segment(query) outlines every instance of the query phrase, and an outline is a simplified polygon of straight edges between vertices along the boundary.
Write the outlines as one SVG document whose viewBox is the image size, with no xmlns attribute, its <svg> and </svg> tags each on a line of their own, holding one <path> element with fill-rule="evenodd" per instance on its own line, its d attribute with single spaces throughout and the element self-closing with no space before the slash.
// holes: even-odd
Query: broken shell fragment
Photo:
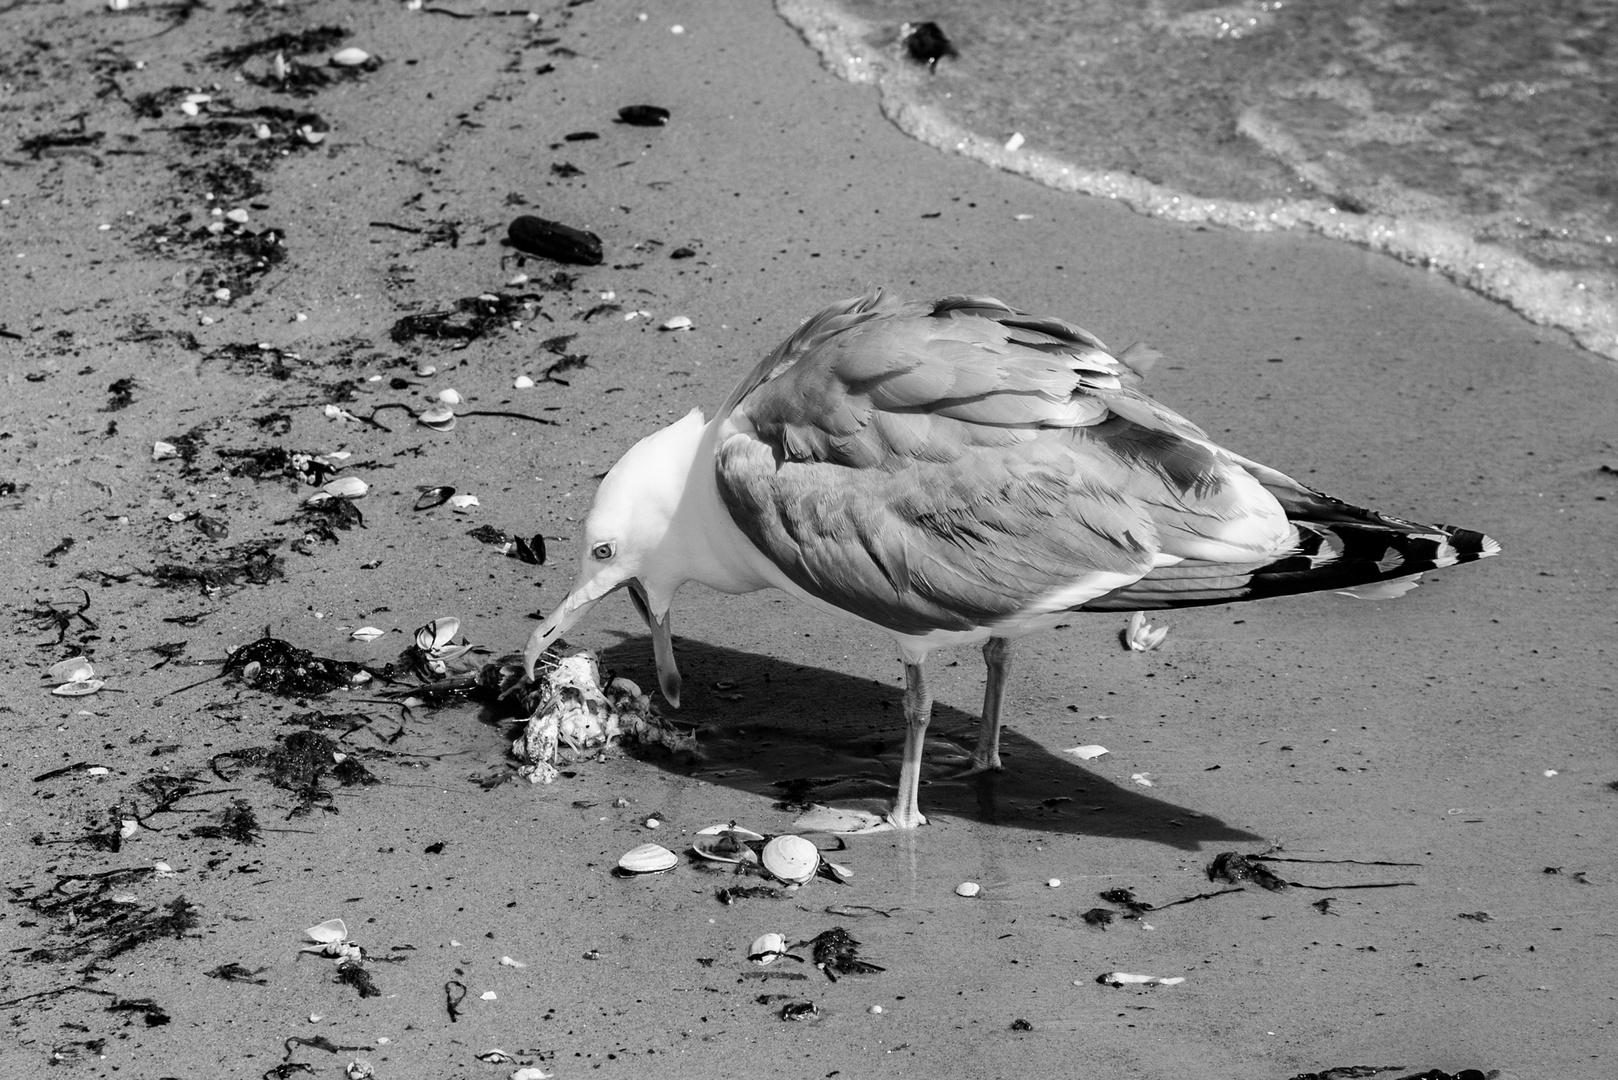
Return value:
<svg viewBox="0 0 1618 1080">
<path fill-rule="evenodd" d="M 179 456 L 179 450 L 174 444 L 160 440 L 153 442 L 152 455 L 152 461 L 159 461 Z"/>
<path fill-rule="evenodd" d="M 775 837 L 764 847 L 761 858 L 765 870 L 777 878 L 790 884 L 802 884 L 814 877 L 818 869 L 820 860 L 819 851 L 812 842 L 800 836 L 789 834 Z"/>
<path fill-rule="evenodd" d="M 1132 614 L 1122 635 L 1127 648 L 1133 651 L 1151 651 L 1159 647 L 1166 638 L 1168 627 L 1155 628 L 1147 621 L 1143 612 L 1137 611 Z"/>
<path fill-rule="evenodd" d="M 425 652 L 433 652 L 451 644 L 460 631 L 460 621 L 457 617 L 449 616 L 436 619 L 418 628 L 415 634 L 415 641 L 418 648 Z"/>
<path fill-rule="evenodd" d="M 357 47 L 347 47 L 333 54 L 329 61 L 331 65 L 342 67 L 357 67 L 364 64 L 372 58 L 366 51 Z"/>
<path fill-rule="evenodd" d="M 748 958 L 761 966 L 769 964 L 786 954 L 786 943 L 783 935 L 776 933 L 766 933 L 755 939 L 750 948 Z"/>
<path fill-rule="evenodd" d="M 477 496 L 469 494 L 461 494 L 451 497 L 448 501 L 451 507 L 456 510 L 465 510 L 472 507 L 481 505 Z"/>
<path fill-rule="evenodd" d="M 427 409 L 418 416 L 418 423 L 425 426 L 441 431 L 448 431 L 454 428 L 456 420 L 453 410 L 448 405 L 439 405 Z"/>
<path fill-rule="evenodd" d="M 1117 987 L 1129 985 L 1147 985 L 1151 984 L 1168 985 L 1177 985 L 1186 981 L 1184 977 L 1164 977 L 1148 975 L 1133 974 L 1125 972 L 1118 971 L 1106 973 L 1097 977 L 1096 981 L 1101 984 Z"/>
<path fill-rule="evenodd" d="M 560 262 L 586 265 L 597 265 L 604 261 L 600 237 L 588 231 L 529 215 L 523 215 L 512 221 L 508 228 L 508 235 L 511 245 L 521 251 Z"/>
<path fill-rule="evenodd" d="M 687 316 L 681 315 L 669 318 L 660 325 L 659 329 L 665 331 L 674 331 L 689 330 L 693 328 L 692 320 Z"/>
<path fill-rule="evenodd" d="M 424 489 L 414 504 L 413 509 L 418 511 L 437 507 L 444 504 L 455 494 L 456 490 L 453 486 L 444 485 Z"/>
<path fill-rule="evenodd" d="M 646 843 L 632 849 L 620 857 L 618 865 L 620 869 L 629 874 L 652 874 L 664 872 L 677 866 L 678 858 L 673 851 L 654 843 Z"/>
<path fill-rule="evenodd" d="M 83 655 L 58 662 L 51 667 L 49 674 L 52 681 L 57 683 L 80 682 L 94 678 L 94 670 L 90 662 Z"/>
</svg>

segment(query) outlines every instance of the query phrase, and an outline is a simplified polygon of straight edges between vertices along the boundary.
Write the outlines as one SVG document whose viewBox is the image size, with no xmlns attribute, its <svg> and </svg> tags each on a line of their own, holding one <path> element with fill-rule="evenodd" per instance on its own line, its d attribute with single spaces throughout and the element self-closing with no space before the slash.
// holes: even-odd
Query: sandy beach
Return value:
<svg viewBox="0 0 1618 1080">
<path fill-rule="evenodd" d="M 912 142 L 880 116 L 874 91 L 835 79 L 765 3 L 559 4 L 518 11 L 472 3 L 199 6 L 75 1 L 0 7 L 0 349 L 8 401 L 0 425 L 0 552 L 14 661 L 0 672 L 0 800 L 5 852 L 0 1076 L 233 1077 L 339 1075 L 362 1059 L 378 1078 L 506 1077 L 526 1066 L 564 1077 L 1075 1077 L 1285 1080 L 1355 1065 L 1591 1080 L 1610 1075 L 1614 1035 L 1614 536 L 1618 534 L 1618 368 L 1425 272 L 1314 237 L 1178 227 L 1033 184 Z M 453 615 L 487 660 L 516 650 L 573 580 L 578 526 L 598 478 L 635 439 L 697 406 L 711 411 L 753 363 L 818 308 L 877 284 L 914 298 L 978 292 L 1164 352 L 1148 388 L 1232 448 L 1357 505 L 1491 533 L 1504 557 L 1436 573 L 1405 598 L 1376 604 L 1330 594 L 1166 613 L 1160 650 L 1127 652 L 1120 617 L 1090 614 L 1022 644 L 1012 676 L 1004 773 L 950 782 L 946 762 L 972 740 L 983 681 L 975 650 L 937 655 L 923 830 L 848 838 L 849 884 L 819 879 L 777 899 L 716 900 L 731 875 L 686 859 L 665 875 L 615 877 L 618 855 L 650 839 L 682 853 L 698 829 L 730 820 L 771 835 L 790 827 L 793 790 L 843 804 L 890 798 L 898 767 L 902 671 L 890 642 L 772 595 L 680 594 L 674 618 L 696 755 L 605 753 L 540 786 L 515 778 L 511 719 L 472 700 L 404 710 L 379 685 L 285 697 L 216 677 L 227 654 L 267 634 L 332 660 L 388 664 L 428 620 Z M 617 597 L 567 638 L 647 688 L 656 684 L 644 623 Z M 809 963 L 747 961 L 759 934 L 803 940 L 841 925 L 883 971 L 830 979 Z M 342 470 L 370 484 L 355 519 L 304 508 L 313 486 L 284 475 L 273 451 L 350 454 Z M 326 773 L 276 787 L 250 752 L 314 730 L 377 782 Z M 524 258 L 502 241 L 522 213 L 594 231 L 606 254 L 595 267 Z M 1264 863 L 1296 888 L 1218 893 L 1207 867 L 1225 851 L 1298 860 Z M 301 946 L 305 928 L 339 917 L 376 993 Z M 92 696 L 52 697 L 50 666 L 82 652 L 106 685 Z M 547 539 L 545 566 L 504 557 L 478 528 Z M 465 397 L 452 431 L 413 422 L 448 387 Z M 479 503 L 413 510 L 421 490 L 443 484 Z M 298 96 L 273 71 L 276 53 L 317 72 Z M 616 122 L 635 103 L 669 109 L 666 127 Z M 1185 978 L 1176 985 L 1102 986 L 1117 971 Z M 380 65 L 327 67 L 341 47 L 365 49 Z M 1133 912 L 1098 895 L 1121 888 L 1156 910 Z M 806 1000 L 813 1019 L 783 1022 L 782 1007 Z M 1083 743 L 1111 751 L 1087 762 L 1063 752 Z"/>
</svg>

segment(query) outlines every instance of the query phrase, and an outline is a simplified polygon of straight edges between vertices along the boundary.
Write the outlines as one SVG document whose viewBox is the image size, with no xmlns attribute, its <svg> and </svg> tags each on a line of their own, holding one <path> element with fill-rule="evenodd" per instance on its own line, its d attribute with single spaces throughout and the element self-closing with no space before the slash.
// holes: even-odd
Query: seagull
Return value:
<svg viewBox="0 0 1618 1080">
<path fill-rule="evenodd" d="M 699 409 L 636 443 L 603 478 L 584 527 L 577 582 L 526 642 L 525 667 L 530 681 L 539 657 L 605 596 L 623 587 L 649 626 L 660 691 L 677 708 L 681 684 L 671 638 L 670 608 L 679 588 L 694 581 L 732 595 L 776 588 L 810 605 L 892 635 L 904 666 L 906 736 L 896 801 L 884 824 L 907 830 L 927 823 L 918 802 L 923 740 L 932 710 L 923 664 L 935 647 L 980 643 L 987 667 L 982 723 L 967 773 L 1001 769 L 998 743 L 1012 641 L 1087 611 L 1135 612 L 1333 590 L 1374 598 L 1403 594 L 1423 572 L 1498 554 L 1499 543 L 1479 532 L 1397 519 L 1332 498 L 1214 443 L 1202 429 L 1140 391 L 1141 375 L 1158 356 L 1139 344 L 1114 355 L 1091 333 L 1065 321 L 1027 314 L 989 297 L 951 296 L 932 302 L 906 302 L 875 289 L 818 312 L 754 368 L 708 421 Z"/>
</svg>

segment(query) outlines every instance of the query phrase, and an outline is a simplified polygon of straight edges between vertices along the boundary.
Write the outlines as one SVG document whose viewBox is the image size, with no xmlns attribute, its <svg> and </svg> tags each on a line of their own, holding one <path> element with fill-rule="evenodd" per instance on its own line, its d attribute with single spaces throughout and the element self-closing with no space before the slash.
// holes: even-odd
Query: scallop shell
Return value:
<svg viewBox="0 0 1618 1080">
<path fill-rule="evenodd" d="M 437 618 L 417 629 L 415 633 L 415 644 L 421 651 L 430 653 L 448 646 L 460 632 L 460 623 L 458 618 L 451 616 Z"/>
<path fill-rule="evenodd" d="M 786 941 L 780 933 L 766 933 L 755 939 L 750 948 L 748 958 L 761 966 L 770 964 L 786 953 Z"/>
<path fill-rule="evenodd" d="M 94 668 L 83 655 L 58 662 L 50 670 L 49 674 L 52 681 L 59 683 L 86 681 L 94 677 Z"/>
<path fill-rule="evenodd" d="M 654 843 L 646 843 L 632 849 L 621 856 L 618 862 L 619 868 L 627 873 L 638 874 L 660 873 L 674 868 L 678 862 L 678 857 L 671 850 Z"/>
<path fill-rule="evenodd" d="M 757 866 L 758 856 L 746 843 L 764 840 L 762 835 L 734 825 L 715 825 L 702 830 L 692 840 L 691 851 L 708 860 Z"/>
<path fill-rule="evenodd" d="M 814 877 L 820 862 L 819 851 L 812 842 L 800 836 L 788 834 L 776 837 L 765 846 L 762 853 L 762 863 L 767 872 L 779 879 L 790 884 L 802 884 Z"/>
<path fill-rule="evenodd" d="M 419 424 L 441 431 L 449 431 L 455 426 L 456 418 L 452 409 L 446 405 L 437 405 L 427 409 L 420 414 L 417 419 Z"/>
</svg>

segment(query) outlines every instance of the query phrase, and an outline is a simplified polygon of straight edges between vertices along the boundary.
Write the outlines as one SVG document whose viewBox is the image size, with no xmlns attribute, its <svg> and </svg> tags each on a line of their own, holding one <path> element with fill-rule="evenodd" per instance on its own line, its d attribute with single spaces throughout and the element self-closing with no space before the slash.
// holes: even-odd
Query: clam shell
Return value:
<svg viewBox="0 0 1618 1080">
<path fill-rule="evenodd" d="M 87 680 L 70 681 L 54 688 L 51 693 L 58 696 L 84 696 L 95 693 L 104 686 L 104 680 L 92 678 Z"/>
<path fill-rule="evenodd" d="M 335 66 L 348 67 L 357 67 L 366 63 L 371 57 L 365 50 L 355 47 L 347 47 L 336 52 L 330 58 L 330 63 Z"/>
<path fill-rule="evenodd" d="M 436 396 L 438 401 L 447 406 L 452 406 L 460 404 L 464 402 L 463 396 L 456 390 L 452 388 L 447 388 L 440 391 Z"/>
<path fill-rule="evenodd" d="M 83 656 L 80 656 L 61 661 L 51 667 L 49 674 L 52 681 L 60 683 L 86 681 L 94 677 L 94 670 L 89 661 Z"/>
<path fill-rule="evenodd" d="M 619 868 L 627 873 L 638 874 L 660 873 L 674 868 L 678 862 L 678 857 L 671 850 L 654 843 L 646 843 L 632 849 L 621 856 L 618 862 Z"/>
<path fill-rule="evenodd" d="M 364 626 L 353 631 L 350 635 L 351 639 L 363 642 L 367 642 L 372 641 L 384 636 L 385 632 L 379 628 L 368 626 Z"/>
<path fill-rule="evenodd" d="M 436 430 L 447 431 L 453 429 L 456 419 L 454 412 L 449 406 L 440 404 L 427 409 L 418 416 L 418 423 Z"/>
<path fill-rule="evenodd" d="M 692 839 L 691 850 L 701 857 L 714 861 L 757 865 L 758 857 L 746 843 L 750 841 L 763 841 L 763 835 L 733 825 L 715 825 L 702 830 Z"/>
<path fill-rule="evenodd" d="M 979 885 L 974 882 L 968 881 L 960 884 L 954 890 L 957 895 L 967 898 L 977 897 L 981 890 Z"/>
<path fill-rule="evenodd" d="M 415 641 L 418 648 L 424 652 L 433 652 L 449 645 L 460 632 L 460 620 L 452 616 L 437 618 L 417 629 L 415 633 Z"/>
<path fill-rule="evenodd" d="M 418 511 L 433 508 L 442 505 L 455 495 L 456 489 L 452 486 L 443 485 L 424 489 L 412 508 Z"/>
<path fill-rule="evenodd" d="M 761 966 L 772 963 L 786 952 L 786 943 L 782 934 L 776 933 L 766 933 L 755 939 L 750 947 L 748 958 Z"/>
<path fill-rule="evenodd" d="M 357 499 L 362 497 L 369 491 L 366 482 L 354 476 L 347 476 L 334 479 L 321 487 L 320 491 L 328 497 L 351 499 Z"/>
<path fill-rule="evenodd" d="M 814 877 L 820 862 L 819 851 L 812 842 L 800 836 L 788 834 L 776 837 L 765 846 L 762 853 L 762 863 L 767 872 L 779 879 L 790 884 L 802 884 Z"/>
</svg>

